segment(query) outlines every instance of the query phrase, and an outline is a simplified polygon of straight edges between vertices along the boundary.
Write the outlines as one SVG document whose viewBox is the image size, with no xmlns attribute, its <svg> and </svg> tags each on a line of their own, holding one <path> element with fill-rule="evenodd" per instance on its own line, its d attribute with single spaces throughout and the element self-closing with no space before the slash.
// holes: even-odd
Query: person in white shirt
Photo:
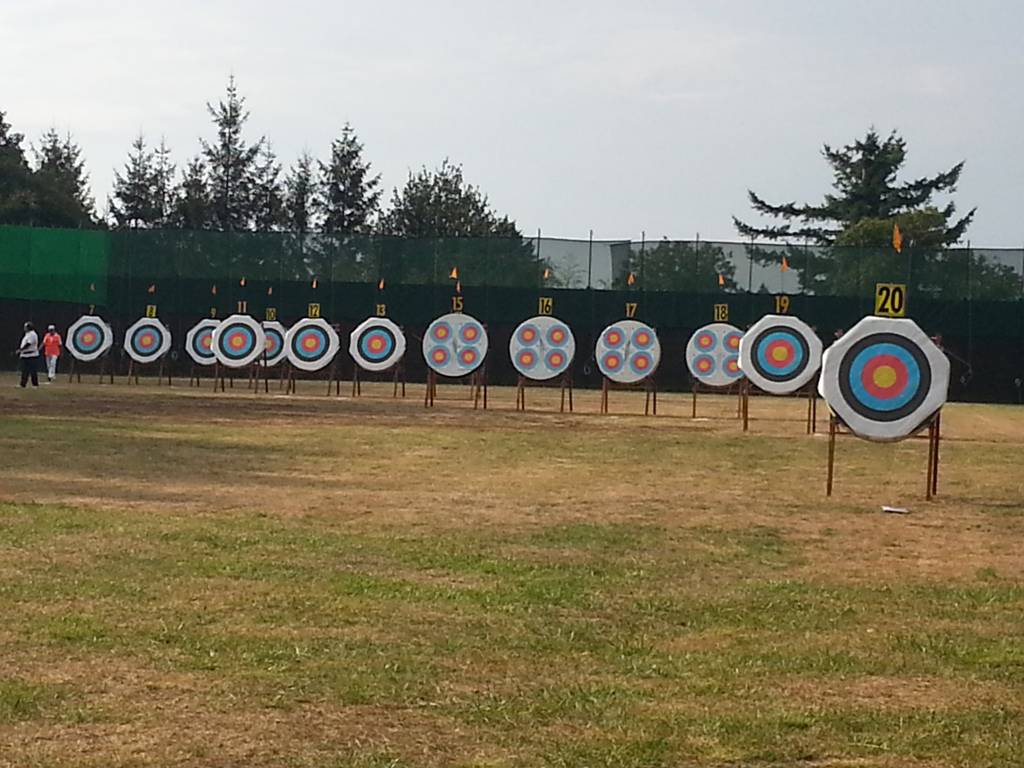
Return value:
<svg viewBox="0 0 1024 768">
<path fill-rule="evenodd" d="M 17 353 L 20 359 L 21 374 L 20 387 L 25 388 L 30 377 L 34 387 L 38 387 L 39 343 L 38 335 L 29 321 L 24 324 L 24 334 Z"/>
</svg>

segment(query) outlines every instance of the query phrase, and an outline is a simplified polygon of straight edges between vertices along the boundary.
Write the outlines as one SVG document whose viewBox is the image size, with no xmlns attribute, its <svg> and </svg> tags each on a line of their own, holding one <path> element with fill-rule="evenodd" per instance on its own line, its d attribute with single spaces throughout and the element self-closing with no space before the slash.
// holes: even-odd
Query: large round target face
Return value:
<svg viewBox="0 0 1024 768">
<path fill-rule="evenodd" d="M 707 387 L 728 387 L 743 377 L 738 365 L 738 355 L 742 333 L 735 327 L 726 323 L 712 323 L 697 329 L 689 339 L 685 353 L 687 366 L 694 380 Z"/>
<path fill-rule="evenodd" d="M 653 328 L 637 320 L 623 320 L 609 326 L 602 331 L 595 348 L 595 359 L 602 374 L 612 381 L 625 384 L 638 382 L 653 374 L 659 364 L 661 352 L 660 343 Z"/>
<path fill-rule="evenodd" d="M 207 318 L 199 321 L 187 332 L 185 347 L 186 352 L 196 365 L 213 365 L 216 361 L 212 345 L 214 329 L 219 325 L 219 320 Z"/>
<path fill-rule="evenodd" d="M 373 317 L 364 321 L 352 331 L 349 341 L 349 353 L 359 367 L 368 371 L 382 371 L 390 369 L 403 358 L 406 348 L 406 340 L 402 329 L 388 318 Z"/>
<path fill-rule="evenodd" d="M 213 332 L 211 342 L 216 360 L 222 365 L 233 368 L 243 367 L 257 362 L 264 354 L 266 347 L 265 333 L 260 322 L 248 315 L 232 314 L 217 325 Z"/>
<path fill-rule="evenodd" d="M 277 365 L 286 357 L 285 338 L 287 331 L 283 324 L 277 321 L 264 321 L 262 324 L 265 336 L 265 341 L 266 357 L 260 361 L 265 360 L 265 364 L 269 367 Z"/>
<path fill-rule="evenodd" d="M 539 381 L 548 380 L 566 372 L 571 364 L 576 350 L 575 338 L 570 328 L 562 321 L 550 316 L 538 316 L 529 319 L 520 324 L 513 333 L 509 345 L 509 354 L 515 369 L 526 378 Z"/>
<path fill-rule="evenodd" d="M 767 393 L 781 395 L 793 393 L 808 383 L 818 371 L 821 361 L 822 343 L 812 329 L 805 323 L 797 318 L 784 315 L 766 315 L 754 324 L 743 336 L 740 342 L 739 366 L 751 383 Z"/>
<path fill-rule="evenodd" d="M 451 377 L 458 377 L 466 375 L 477 369 L 484 362 L 488 349 L 488 335 L 482 324 L 471 316 L 459 313 L 450 313 L 435 319 L 428 327 L 423 339 L 422 351 L 427 365 L 438 374 Z"/>
<path fill-rule="evenodd" d="M 65 337 L 68 350 L 75 359 L 84 362 L 89 362 L 97 359 L 113 345 L 113 334 L 109 325 L 100 317 L 93 315 L 84 315 L 70 326 Z"/>
<path fill-rule="evenodd" d="M 903 439 L 919 430 L 946 400 L 950 368 L 949 359 L 912 320 L 866 317 L 828 348 L 823 358 L 819 391 L 835 414 L 856 434 L 866 439 L 887 441 Z"/>
<path fill-rule="evenodd" d="M 131 359 L 140 364 L 150 363 L 159 360 L 171 347 L 171 332 L 157 318 L 141 318 L 129 327 L 126 332 L 123 345 L 125 351 Z"/>
<path fill-rule="evenodd" d="M 306 318 L 299 321 L 288 330 L 285 340 L 286 354 L 291 364 L 298 369 L 310 372 L 320 370 L 332 362 L 340 347 L 339 337 L 331 325 L 323 318 Z"/>
</svg>

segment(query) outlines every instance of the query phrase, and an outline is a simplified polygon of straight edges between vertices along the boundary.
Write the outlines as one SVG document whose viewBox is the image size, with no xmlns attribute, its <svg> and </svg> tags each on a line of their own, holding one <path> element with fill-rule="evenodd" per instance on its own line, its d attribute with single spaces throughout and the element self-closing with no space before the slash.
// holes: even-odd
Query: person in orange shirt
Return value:
<svg viewBox="0 0 1024 768">
<path fill-rule="evenodd" d="M 61 353 L 62 344 L 62 340 L 54 325 L 49 325 L 46 333 L 43 339 L 43 346 L 47 369 L 48 382 L 53 382 L 56 377 L 56 368 L 58 359 Z"/>
</svg>

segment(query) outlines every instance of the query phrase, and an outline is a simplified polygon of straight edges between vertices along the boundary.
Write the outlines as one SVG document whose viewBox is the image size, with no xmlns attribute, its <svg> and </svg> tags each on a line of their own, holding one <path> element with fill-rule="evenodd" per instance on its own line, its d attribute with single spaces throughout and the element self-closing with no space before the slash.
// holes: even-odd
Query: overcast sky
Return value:
<svg viewBox="0 0 1024 768">
<path fill-rule="evenodd" d="M 819 146 L 848 143 L 872 125 L 885 132 L 895 127 L 909 142 L 908 173 L 921 176 L 967 159 L 956 201 L 961 209 L 980 208 L 970 236 L 974 245 L 1024 245 L 1024 107 L 1020 79 L 1024 71 L 1024 5 L 993 0 L 813 1 L 562 0 L 505 2 L 457 0 L 292 0 L 284 2 L 0 0 L 0 106 L 16 129 L 34 141 L 49 127 L 72 132 L 84 149 L 99 208 L 104 208 L 114 168 L 122 165 L 133 135 L 165 136 L 180 167 L 211 131 L 204 103 L 219 99 L 232 72 L 251 112 L 250 138 L 265 134 L 286 165 L 305 147 L 321 158 L 345 121 L 352 122 L 389 194 L 414 169 L 450 158 L 529 234 L 608 238 L 657 237 L 735 239 L 731 214 L 747 215 L 747 187 L 772 200 L 818 201 L 831 180 Z"/>
</svg>

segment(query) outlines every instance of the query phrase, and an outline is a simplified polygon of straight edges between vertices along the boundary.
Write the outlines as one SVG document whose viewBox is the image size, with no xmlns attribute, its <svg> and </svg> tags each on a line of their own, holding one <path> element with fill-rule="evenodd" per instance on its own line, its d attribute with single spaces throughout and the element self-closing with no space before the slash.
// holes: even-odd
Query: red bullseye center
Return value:
<svg viewBox="0 0 1024 768">
<path fill-rule="evenodd" d="M 782 368 L 789 364 L 792 360 L 795 354 L 794 348 L 791 342 L 783 340 L 777 340 L 772 342 L 768 345 L 766 357 L 768 364 L 774 367 Z"/>
<path fill-rule="evenodd" d="M 907 386 L 909 378 L 905 363 L 894 355 L 880 354 L 871 359 L 863 368 L 862 377 L 862 382 L 866 390 L 874 397 L 882 399 L 888 399 L 899 395 Z"/>
</svg>

